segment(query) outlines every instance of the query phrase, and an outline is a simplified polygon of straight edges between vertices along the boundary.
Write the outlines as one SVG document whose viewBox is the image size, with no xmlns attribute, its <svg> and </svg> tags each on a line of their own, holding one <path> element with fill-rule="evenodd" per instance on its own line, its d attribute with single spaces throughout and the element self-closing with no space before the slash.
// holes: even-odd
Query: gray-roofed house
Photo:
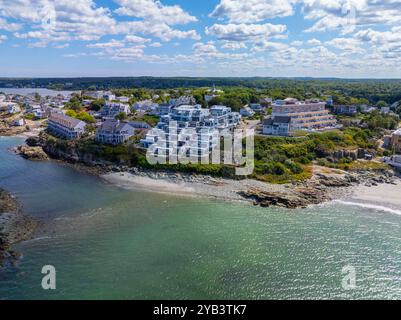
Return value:
<svg viewBox="0 0 401 320">
<path fill-rule="evenodd" d="M 131 137 L 135 134 L 135 129 L 131 125 L 126 122 L 121 122 L 118 120 L 106 120 L 99 128 L 96 133 L 96 141 L 100 143 L 107 144 L 117 145 L 125 142 Z"/>
<path fill-rule="evenodd" d="M 85 131 L 86 126 L 85 122 L 79 120 L 59 113 L 52 113 L 48 120 L 48 131 L 58 136 L 68 139 L 74 139 L 80 137 Z"/>
<path fill-rule="evenodd" d="M 263 124 L 263 134 L 268 135 L 283 136 L 287 136 L 291 135 L 291 117 L 287 116 L 275 116 L 277 117 L 265 119 L 264 123 Z"/>
</svg>

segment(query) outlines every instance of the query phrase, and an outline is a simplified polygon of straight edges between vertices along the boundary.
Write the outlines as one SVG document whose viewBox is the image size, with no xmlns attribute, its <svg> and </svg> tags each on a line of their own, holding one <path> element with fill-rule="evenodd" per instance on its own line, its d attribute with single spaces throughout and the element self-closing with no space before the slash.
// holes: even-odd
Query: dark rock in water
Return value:
<svg viewBox="0 0 401 320">
<path fill-rule="evenodd" d="M 16 199 L 7 192 L 1 189 L 0 190 L 0 268 L 6 260 L 12 262 L 20 256 L 16 253 L 10 250 L 10 246 L 18 242 L 28 239 L 36 227 L 37 222 L 21 213 L 21 209 L 19 204 Z"/>
<path fill-rule="evenodd" d="M 18 146 L 15 150 L 18 154 L 20 154 L 23 158 L 34 161 L 42 161 L 49 160 L 47 154 L 43 151 L 42 147 L 19 146 Z"/>
<path fill-rule="evenodd" d="M 253 204 L 263 206 L 261 207 L 277 206 L 294 209 L 297 208 L 304 208 L 311 204 L 315 204 L 320 203 L 328 199 L 324 195 L 320 190 L 309 188 L 297 188 L 293 193 L 277 192 L 268 192 L 260 190 L 255 188 L 252 188 L 245 192 L 238 193 L 245 198 L 253 200 Z"/>
</svg>

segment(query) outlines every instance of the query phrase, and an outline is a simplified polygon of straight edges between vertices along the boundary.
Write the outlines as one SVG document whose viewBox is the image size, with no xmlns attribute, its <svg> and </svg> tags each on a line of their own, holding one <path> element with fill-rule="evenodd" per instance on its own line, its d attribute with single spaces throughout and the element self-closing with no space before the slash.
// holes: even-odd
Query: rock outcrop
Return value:
<svg viewBox="0 0 401 320">
<path fill-rule="evenodd" d="M 24 240 L 28 239 L 34 230 L 37 224 L 37 222 L 30 218 L 22 214 L 20 206 L 16 199 L 7 192 L 1 189 L 0 190 L 0 269 L 6 261 L 13 263 L 18 258 L 18 254 L 10 249 L 11 245 Z"/>
<path fill-rule="evenodd" d="M 245 192 L 240 192 L 240 195 L 247 199 L 253 200 L 255 205 L 259 205 L 263 207 L 277 206 L 291 209 L 300 208 L 304 208 L 312 204 L 318 204 L 330 200 L 326 193 L 314 188 L 300 187 L 295 189 L 291 192 L 267 192 L 256 188 L 252 188 Z"/>
<path fill-rule="evenodd" d="M 49 158 L 45 152 L 43 151 L 42 147 L 37 146 L 33 147 L 27 146 L 21 145 L 23 146 L 18 146 L 15 150 L 16 152 L 26 159 L 34 161 L 42 161 L 49 160 Z"/>
</svg>

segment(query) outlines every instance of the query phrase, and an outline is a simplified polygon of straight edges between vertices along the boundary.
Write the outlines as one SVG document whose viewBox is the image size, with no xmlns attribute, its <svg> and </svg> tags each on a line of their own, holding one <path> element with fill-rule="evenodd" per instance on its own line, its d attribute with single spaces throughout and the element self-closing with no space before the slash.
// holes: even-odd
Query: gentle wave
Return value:
<svg viewBox="0 0 401 320">
<path fill-rule="evenodd" d="M 401 215 L 401 210 L 398 210 L 383 206 L 371 204 L 362 203 L 338 200 L 334 202 L 340 203 L 346 205 L 357 206 L 363 208 L 372 209 L 376 210 L 390 213 L 398 215 Z"/>
<path fill-rule="evenodd" d="M 44 237 L 39 237 L 27 240 L 24 242 L 27 243 L 39 241 L 46 240 L 54 238 L 55 237 L 46 236 L 42 236 Z"/>
</svg>

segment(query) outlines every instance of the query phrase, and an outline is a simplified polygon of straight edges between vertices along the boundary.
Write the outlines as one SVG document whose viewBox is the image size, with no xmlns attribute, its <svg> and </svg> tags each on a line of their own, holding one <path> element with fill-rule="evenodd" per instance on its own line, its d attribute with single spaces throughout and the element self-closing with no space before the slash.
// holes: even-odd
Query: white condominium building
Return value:
<svg viewBox="0 0 401 320">
<path fill-rule="evenodd" d="M 333 128 L 337 126 L 337 122 L 334 116 L 330 114 L 328 110 L 325 107 L 326 103 L 312 100 L 302 101 L 302 102 L 295 99 L 289 99 L 291 98 L 273 104 L 272 118 L 274 122 L 275 117 L 291 117 L 291 126 L 290 131 L 305 130 L 310 131 L 328 128 Z"/>
<path fill-rule="evenodd" d="M 201 158 L 208 158 L 212 150 L 218 145 L 219 133 L 222 130 L 234 128 L 239 123 L 241 118 L 238 113 L 232 112 L 230 108 L 223 106 L 215 106 L 210 109 L 202 109 L 200 105 L 182 105 L 175 108 L 166 116 L 162 116 L 158 125 L 147 134 L 146 138 L 141 141 L 142 145 L 146 148 L 152 147 L 152 151 L 156 157 L 167 157 L 173 154 L 177 154 L 177 149 L 185 145 L 187 154 Z"/>
</svg>

